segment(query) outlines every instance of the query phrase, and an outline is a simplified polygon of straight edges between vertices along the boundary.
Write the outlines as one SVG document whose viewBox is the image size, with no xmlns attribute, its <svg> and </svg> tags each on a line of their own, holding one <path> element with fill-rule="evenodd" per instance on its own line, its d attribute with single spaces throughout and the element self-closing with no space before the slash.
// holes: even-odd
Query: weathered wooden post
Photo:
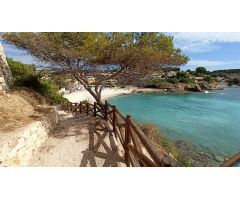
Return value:
<svg viewBox="0 0 240 200">
<path fill-rule="evenodd" d="M 78 105 L 79 104 L 75 103 L 75 112 L 74 110 L 75 114 L 77 114 L 77 111 Z"/>
<path fill-rule="evenodd" d="M 129 167 L 130 165 L 130 159 L 128 146 L 127 146 L 130 142 L 130 123 L 129 123 L 131 116 L 129 115 L 126 116 L 125 125 L 125 139 L 124 143 L 125 155 L 125 161 L 127 166 Z"/>
<path fill-rule="evenodd" d="M 105 101 L 104 110 L 104 118 L 107 122 L 107 112 L 108 108 L 107 101 Z"/>
<path fill-rule="evenodd" d="M 96 102 L 94 102 L 94 117 L 96 117 L 96 109 L 97 107 Z"/>
<path fill-rule="evenodd" d="M 69 110 L 70 106 L 70 102 L 67 102 L 67 110 L 69 113 L 70 108 Z"/>
<path fill-rule="evenodd" d="M 116 120 L 116 106 L 113 106 L 113 111 L 112 109 L 113 115 L 113 125 L 112 123 L 113 127 L 113 131 L 115 134 L 115 130 L 116 126 L 115 128 Z"/>
<path fill-rule="evenodd" d="M 86 109 L 87 117 L 89 114 L 89 103 L 87 101 L 87 103 L 86 107 L 87 105 Z"/>
<path fill-rule="evenodd" d="M 67 104 L 68 103 L 63 101 L 62 106 L 64 110 L 66 110 Z"/>
<path fill-rule="evenodd" d="M 80 102 L 79 107 L 79 111 L 81 115 L 82 112 L 82 102 Z"/>
</svg>

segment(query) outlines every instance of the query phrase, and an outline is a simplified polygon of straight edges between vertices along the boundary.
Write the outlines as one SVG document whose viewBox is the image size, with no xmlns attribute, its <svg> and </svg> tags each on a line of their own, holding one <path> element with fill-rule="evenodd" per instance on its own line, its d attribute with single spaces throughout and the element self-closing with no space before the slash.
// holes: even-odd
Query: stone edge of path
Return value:
<svg viewBox="0 0 240 200">
<path fill-rule="evenodd" d="M 46 140 L 49 136 L 49 132 L 54 129 L 58 121 L 58 115 L 56 107 L 54 107 L 39 120 L 31 123 L 24 127 L 11 132 L 0 134 L 0 167 L 9 166 L 28 166 L 30 160 L 37 150 Z"/>
</svg>

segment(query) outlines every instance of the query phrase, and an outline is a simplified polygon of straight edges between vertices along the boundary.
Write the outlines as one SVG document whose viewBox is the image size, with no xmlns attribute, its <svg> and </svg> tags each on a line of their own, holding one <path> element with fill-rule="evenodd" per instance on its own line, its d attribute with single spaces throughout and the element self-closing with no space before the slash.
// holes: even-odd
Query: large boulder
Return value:
<svg viewBox="0 0 240 200">
<path fill-rule="evenodd" d="M 4 91 L 9 89 L 9 87 L 11 87 L 13 83 L 13 78 L 7 62 L 4 51 L 3 47 L 0 41 L 0 91 Z"/>
<path fill-rule="evenodd" d="M 188 84 L 185 86 L 185 90 L 190 91 L 197 92 L 201 92 L 202 90 L 202 88 L 198 85 L 200 84 Z"/>
</svg>

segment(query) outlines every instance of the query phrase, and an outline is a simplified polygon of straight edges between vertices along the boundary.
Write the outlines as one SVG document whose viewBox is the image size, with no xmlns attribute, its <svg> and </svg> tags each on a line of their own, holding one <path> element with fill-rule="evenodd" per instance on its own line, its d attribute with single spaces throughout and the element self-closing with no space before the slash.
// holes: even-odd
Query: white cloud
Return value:
<svg viewBox="0 0 240 200">
<path fill-rule="evenodd" d="M 209 42 L 198 42 L 196 43 L 177 43 L 175 44 L 183 50 L 188 52 L 197 53 L 207 52 L 218 49 L 221 47 L 217 45 Z"/>
<path fill-rule="evenodd" d="M 240 42 L 240 32 L 212 32 L 180 32 L 178 33 L 172 33 L 169 35 L 173 35 L 176 46 L 187 52 L 197 53 L 208 52 L 221 48 L 219 44 L 216 43 L 219 42 Z"/>
<path fill-rule="evenodd" d="M 174 37 L 174 40 L 179 41 L 192 42 L 196 43 L 194 42 L 240 42 L 240 32 L 182 32 L 178 33 L 173 33 Z"/>
<path fill-rule="evenodd" d="M 208 67 L 215 66 L 225 65 L 229 63 L 221 61 L 206 60 L 202 60 L 200 59 L 198 60 L 193 60 L 195 59 L 191 60 L 188 62 L 188 65 L 195 66 L 204 66 Z"/>
<path fill-rule="evenodd" d="M 188 63 L 187 65 L 192 66 L 203 66 L 207 67 L 224 66 L 229 66 L 229 67 L 233 66 L 240 65 L 240 60 L 231 60 L 227 61 L 213 60 L 208 60 L 198 59 L 194 60 L 196 59 L 191 59 Z"/>
</svg>

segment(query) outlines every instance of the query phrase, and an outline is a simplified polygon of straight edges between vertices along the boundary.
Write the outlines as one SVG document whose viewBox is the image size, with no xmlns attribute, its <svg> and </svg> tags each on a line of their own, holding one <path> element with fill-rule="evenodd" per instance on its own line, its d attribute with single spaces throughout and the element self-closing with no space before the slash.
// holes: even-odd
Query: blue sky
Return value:
<svg viewBox="0 0 240 200">
<path fill-rule="evenodd" d="M 173 36 L 174 40 L 175 46 L 181 48 L 183 53 L 189 56 L 190 60 L 187 65 L 181 67 L 182 70 L 190 69 L 194 69 L 199 66 L 205 66 L 209 71 L 220 69 L 232 69 L 236 68 L 240 69 L 240 32 L 233 32 L 235 33 L 227 32 L 191 32 L 178 32 L 174 33 L 166 33 Z M 28 64 L 32 63 L 38 65 L 45 65 L 40 63 L 37 59 L 29 55 L 26 50 L 19 49 L 2 41 L 7 56 L 12 58 L 23 62 Z"/>
<path fill-rule="evenodd" d="M 32 56 L 25 50 L 21 48 L 18 48 L 15 46 L 5 42 L 0 39 L 0 41 L 2 44 L 4 48 L 5 53 L 7 57 L 11 57 L 13 59 L 17 61 L 20 61 L 26 64 L 34 64 L 40 67 L 47 66 L 47 64 L 39 61 L 36 57 Z"/>
<path fill-rule="evenodd" d="M 220 69 L 240 69 L 240 32 L 233 32 L 235 33 L 227 32 L 192 32 L 194 33 L 188 32 L 181 32 L 177 33 L 167 33 L 170 35 L 174 36 L 174 42 L 176 46 L 182 49 L 182 52 L 190 57 L 190 60 L 187 65 L 182 67 L 182 69 L 194 69 L 198 66 L 205 66 L 209 71 Z"/>
</svg>

